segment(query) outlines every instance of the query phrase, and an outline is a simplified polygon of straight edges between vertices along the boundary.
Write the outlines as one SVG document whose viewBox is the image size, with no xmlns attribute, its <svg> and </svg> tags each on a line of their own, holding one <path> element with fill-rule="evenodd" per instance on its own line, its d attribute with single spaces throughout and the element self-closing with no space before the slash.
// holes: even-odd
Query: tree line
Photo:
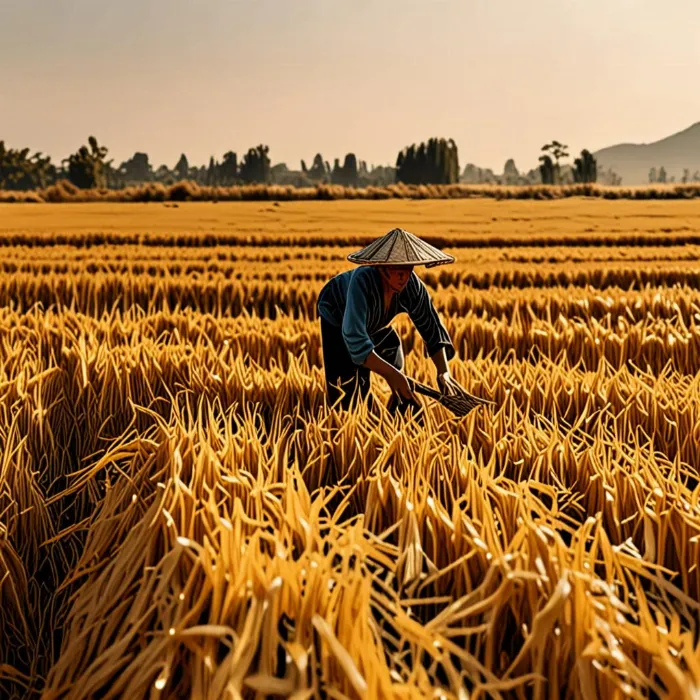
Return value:
<svg viewBox="0 0 700 700">
<path fill-rule="evenodd" d="M 108 149 L 90 135 L 88 142 L 58 164 L 52 163 L 51 158 L 40 153 L 30 154 L 30 148 L 18 149 L 7 148 L 0 140 L 0 190 L 27 190 L 44 188 L 61 180 L 67 180 L 78 188 L 117 189 L 152 182 L 170 185 L 180 181 L 189 181 L 208 186 L 227 186 L 259 183 L 305 187 L 321 184 L 337 184 L 349 187 L 385 186 L 393 183 L 426 184 L 486 183 L 512 185 L 559 184 L 598 182 L 605 184 L 621 184 L 621 180 L 612 173 L 599 173 L 595 159 L 589 151 L 583 150 L 572 166 L 559 162 L 569 155 L 564 144 L 554 141 L 542 147 L 539 167 L 523 173 L 519 172 L 512 158 L 505 163 L 503 174 L 499 175 L 470 163 L 460 172 L 458 149 L 454 139 L 436 138 L 406 147 L 399 152 L 394 166 L 369 166 L 352 153 L 346 154 L 341 165 L 340 159 L 335 157 L 333 166 L 318 152 L 309 167 L 303 159 L 298 170 L 289 169 L 285 163 L 272 164 L 268 146 L 260 144 L 247 150 L 240 159 L 236 152 L 227 150 L 219 160 L 212 156 L 207 165 L 192 166 L 184 153 L 172 168 L 165 165 L 154 168 L 147 153 L 139 152 L 117 166 L 113 159 L 107 160 Z"/>
<path fill-rule="evenodd" d="M 673 183 L 676 181 L 675 176 L 669 176 L 664 166 L 661 166 L 658 170 L 655 166 L 650 169 L 648 179 L 650 184 L 657 183 Z M 692 176 L 691 176 L 689 168 L 685 168 L 681 177 L 680 182 L 684 184 L 691 182 L 696 182 L 700 181 L 700 170 L 696 170 Z"/>
</svg>

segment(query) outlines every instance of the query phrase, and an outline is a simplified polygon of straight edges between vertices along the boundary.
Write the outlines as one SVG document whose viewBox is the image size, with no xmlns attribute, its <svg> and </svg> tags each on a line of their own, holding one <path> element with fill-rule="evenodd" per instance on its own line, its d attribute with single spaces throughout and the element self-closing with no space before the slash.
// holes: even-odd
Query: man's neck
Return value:
<svg viewBox="0 0 700 700">
<path fill-rule="evenodd" d="M 391 295 L 392 297 L 395 292 L 389 285 L 388 281 L 387 281 L 379 268 L 378 269 L 379 276 L 381 285 L 384 295 Z"/>
</svg>

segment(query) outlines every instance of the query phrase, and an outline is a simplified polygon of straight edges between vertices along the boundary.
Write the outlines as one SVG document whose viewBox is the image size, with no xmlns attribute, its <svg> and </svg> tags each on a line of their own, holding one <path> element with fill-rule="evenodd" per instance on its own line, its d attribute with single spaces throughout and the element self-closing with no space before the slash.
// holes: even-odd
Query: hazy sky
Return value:
<svg viewBox="0 0 700 700">
<path fill-rule="evenodd" d="M 296 168 L 320 151 L 329 162 L 350 152 L 372 164 L 394 164 L 399 149 L 434 136 L 454 137 L 459 149 L 460 168 L 469 161 L 501 172 L 506 159 L 513 156 L 520 170 L 536 166 L 542 144 L 554 138 L 569 145 L 571 153 L 626 142 L 651 142 L 700 121 L 700 1 L 689 0 L 108 0 L 0 0 L 0 138 L 10 147 L 32 147 L 60 160 L 95 135 L 118 164 L 136 151 L 147 151 L 153 164 L 174 166 L 183 150 L 192 164 L 203 164 L 231 149 L 241 154 L 258 143 L 269 144 L 271 160 Z"/>
</svg>

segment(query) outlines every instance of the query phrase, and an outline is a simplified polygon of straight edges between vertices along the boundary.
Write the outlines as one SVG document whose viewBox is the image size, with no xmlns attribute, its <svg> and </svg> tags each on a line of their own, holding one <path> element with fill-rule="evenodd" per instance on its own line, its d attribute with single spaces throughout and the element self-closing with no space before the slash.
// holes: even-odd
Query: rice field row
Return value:
<svg viewBox="0 0 700 700">
<path fill-rule="evenodd" d="M 0 278 L 0 303 L 19 311 L 39 305 L 44 308 L 65 306 L 90 315 L 101 315 L 115 309 L 126 312 L 133 308 L 154 311 L 182 308 L 223 317 L 237 316 L 245 311 L 273 319 L 279 313 L 306 319 L 314 318 L 317 295 L 328 277 L 309 279 L 282 272 L 276 279 L 265 279 L 265 272 L 251 273 L 236 279 L 195 273 L 166 276 L 142 274 L 99 273 L 74 275 L 49 272 L 45 274 L 16 273 Z M 484 318 L 510 316 L 517 312 L 536 318 L 576 317 L 582 320 L 625 317 L 634 322 L 650 317 L 677 318 L 679 324 L 689 326 L 700 309 L 700 296 L 696 287 L 677 282 L 672 286 L 657 286 L 650 283 L 622 285 L 627 279 L 621 274 L 610 273 L 606 285 L 588 284 L 559 286 L 554 278 L 548 284 L 510 285 L 491 285 L 484 289 L 479 284 L 469 285 L 457 279 L 441 278 L 441 273 L 420 273 L 430 291 L 436 308 L 448 315 L 476 314 Z M 526 274 L 535 282 L 539 269 L 533 266 Z"/>
<path fill-rule="evenodd" d="M 190 247 L 194 248 L 239 245 L 312 247 L 327 246 L 361 246 L 397 225 L 413 232 L 439 247 L 500 247 L 625 245 L 634 246 L 700 245 L 700 200 L 660 201 L 613 201 L 580 198 L 547 202 L 526 201 L 444 200 L 297 202 L 238 202 L 234 203 L 188 202 L 176 206 L 159 203 L 127 204 L 114 203 L 74 204 L 0 204 L 0 246 L 117 246 L 126 245 Z"/>
<path fill-rule="evenodd" d="M 99 247 L 99 256 L 90 248 L 56 244 L 51 246 L 39 247 L 8 245 L 1 247 L 3 265 L 11 261 L 29 265 L 56 264 L 60 261 L 100 265 L 122 263 L 161 264 L 208 263 L 213 264 L 234 263 L 296 264 L 300 262 L 321 263 L 335 262 L 345 265 L 349 254 L 356 251 L 356 246 L 265 246 L 247 245 L 181 248 L 175 245 L 146 247 L 135 244 Z M 700 260 L 700 246 L 696 245 L 630 247 L 622 245 L 600 246 L 524 246 L 514 250 L 497 246 L 477 248 L 443 248 L 455 257 L 457 261 L 441 271 L 462 270 L 482 263 L 583 263 L 588 264 L 610 262 L 636 263 L 641 262 L 692 262 Z"/>
<path fill-rule="evenodd" d="M 97 232 L 64 234 L 51 232 L 38 234 L 12 233 L 0 236 L 0 247 L 50 248 L 68 246 L 80 249 L 89 249 L 101 246 L 139 246 L 147 248 L 203 248 L 217 248 L 223 246 L 251 246 L 262 248 L 298 247 L 307 248 L 350 246 L 355 250 L 367 245 L 376 237 L 372 234 L 341 236 L 318 227 L 317 233 L 294 233 L 270 234 L 262 228 L 256 232 L 245 234 L 190 233 L 177 235 L 142 233 L 138 232 L 131 234 Z M 620 230 L 607 231 L 598 235 L 561 233 L 546 235 L 530 232 L 526 235 L 474 235 L 457 230 L 446 235 L 425 234 L 421 237 L 430 244 L 442 249 L 522 248 L 555 246 L 574 248 L 622 246 L 633 248 L 693 246 L 700 245 L 700 235 L 686 227 L 681 232 L 660 232 L 655 230 L 625 233 Z"/>
<path fill-rule="evenodd" d="M 222 295 L 231 296 L 238 284 L 276 287 L 292 284 L 309 283 L 320 288 L 330 276 L 347 269 L 347 262 L 313 262 L 257 263 L 251 268 L 246 263 L 135 261 L 114 263 L 89 261 L 84 262 L 48 261 L 16 262 L 7 260 L 0 263 L 0 271 L 13 281 L 42 277 L 42 287 L 84 289 L 98 290 L 106 286 L 122 286 L 165 287 L 172 290 L 192 284 L 220 290 Z M 631 290 L 680 286 L 696 288 L 700 282 L 700 262 L 683 263 L 675 262 L 655 262 L 652 268 L 645 268 L 636 263 L 562 263 L 510 262 L 465 264 L 448 270 L 422 272 L 421 278 L 430 289 L 518 289 L 563 287 L 586 287 L 598 290 L 609 290 L 616 287 Z M 273 292 L 285 304 L 285 291 Z M 43 302 L 47 292 L 37 292 Z"/>
</svg>

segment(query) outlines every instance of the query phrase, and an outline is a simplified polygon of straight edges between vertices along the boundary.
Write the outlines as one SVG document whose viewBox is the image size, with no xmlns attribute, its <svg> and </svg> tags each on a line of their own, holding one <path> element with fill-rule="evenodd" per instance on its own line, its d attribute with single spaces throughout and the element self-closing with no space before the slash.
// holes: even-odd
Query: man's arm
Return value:
<svg viewBox="0 0 700 700">
<path fill-rule="evenodd" d="M 449 368 L 444 346 L 442 346 L 430 357 L 436 368 L 438 375 L 450 374 L 450 370 Z"/>
<path fill-rule="evenodd" d="M 448 363 L 456 354 L 455 350 L 448 332 L 440 319 L 427 289 L 422 281 L 415 274 L 410 281 L 411 287 L 409 291 L 410 306 L 409 315 L 424 341 L 426 348 L 426 354 L 429 355 L 436 368 L 438 385 L 443 393 L 450 395 L 459 394 L 463 389 L 452 376 Z"/>
<path fill-rule="evenodd" d="M 446 355 L 444 346 L 441 346 L 431 357 L 437 371 L 437 381 L 440 388 L 443 393 L 448 395 L 461 394 L 462 388 L 452 376 Z"/>
<path fill-rule="evenodd" d="M 401 397 L 408 400 L 415 400 L 415 396 L 412 391 L 405 375 L 395 367 L 381 358 L 372 350 L 364 361 L 363 366 L 380 375 L 385 379 L 393 391 Z"/>
<path fill-rule="evenodd" d="M 449 371 L 447 362 L 452 359 L 456 353 L 450 337 L 437 312 L 427 289 L 422 281 L 413 273 L 409 283 L 406 306 L 407 311 L 413 323 L 424 341 L 427 355 L 435 362 L 439 373 Z"/>
<path fill-rule="evenodd" d="M 374 345 L 369 336 L 367 329 L 367 324 L 369 312 L 369 304 L 368 300 L 369 290 L 366 281 L 358 270 L 353 274 L 348 288 L 346 304 L 342 327 L 342 334 L 349 354 L 354 364 L 358 366 L 362 366 L 368 354 L 373 351 Z"/>
</svg>

